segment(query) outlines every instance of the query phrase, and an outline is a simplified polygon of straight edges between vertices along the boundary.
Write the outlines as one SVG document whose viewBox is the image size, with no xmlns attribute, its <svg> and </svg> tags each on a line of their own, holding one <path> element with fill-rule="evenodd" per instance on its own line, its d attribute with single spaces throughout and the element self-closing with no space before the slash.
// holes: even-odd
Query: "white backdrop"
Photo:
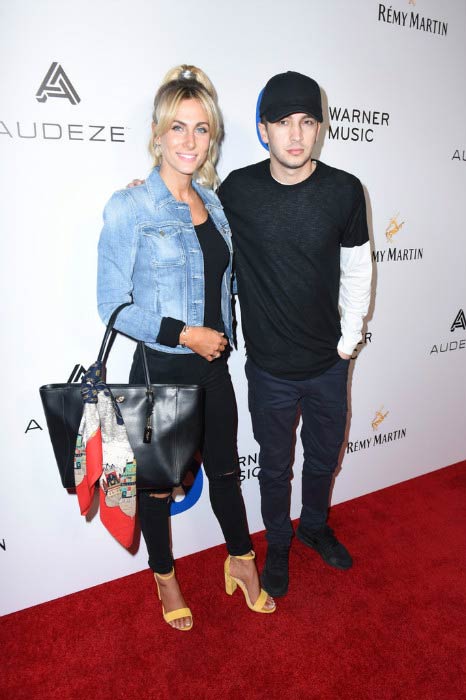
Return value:
<svg viewBox="0 0 466 700">
<path fill-rule="evenodd" d="M 267 156 L 257 139 L 254 122 L 257 96 L 270 75 L 290 69 L 313 75 L 322 86 L 329 128 L 319 146 L 321 160 L 357 174 L 366 189 L 374 253 L 375 291 L 365 339 L 351 372 L 352 413 L 348 428 L 348 444 L 332 498 L 334 504 L 466 458 L 464 420 L 466 405 L 466 325 L 465 238 L 466 152 L 464 70 L 466 63 L 466 0 L 396 0 L 390 6 L 370 0 L 301 0 L 225 3 L 147 0 L 70 3 L 56 0 L 25 0 L 21 3 L 3 2 L 0 9 L 1 108 L 0 114 L 3 317 L 2 363 L 2 476 L 0 533 L 1 613 L 10 612 L 142 569 L 147 557 L 143 542 L 130 553 L 118 545 L 95 517 L 87 521 L 80 516 L 76 499 L 60 486 L 38 393 L 40 384 L 66 381 L 75 366 L 94 361 L 102 332 L 95 305 L 96 249 L 103 205 L 112 192 L 151 168 L 147 150 L 153 94 L 167 69 L 184 61 L 202 66 L 217 86 L 226 121 L 226 137 L 219 169 L 221 175 Z M 251 531 L 262 529 L 257 478 L 252 472 L 259 451 L 251 435 L 243 371 L 244 353 L 242 349 L 230 358 L 240 413 L 238 447 L 244 470 L 243 488 Z M 171 518 L 176 557 L 220 543 L 222 534 L 211 513 L 205 487 L 197 504 Z M 69 97 L 35 96 L 54 61 L 66 73 Z M 130 340 L 120 339 L 109 366 L 109 380 L 125 382 L 133 350 Z M 299 514 L 300 483 L 294 478 L 292 516 Z M 299 475 L 301 453 L 298 447 L 295 472 Z"/>
</svg>

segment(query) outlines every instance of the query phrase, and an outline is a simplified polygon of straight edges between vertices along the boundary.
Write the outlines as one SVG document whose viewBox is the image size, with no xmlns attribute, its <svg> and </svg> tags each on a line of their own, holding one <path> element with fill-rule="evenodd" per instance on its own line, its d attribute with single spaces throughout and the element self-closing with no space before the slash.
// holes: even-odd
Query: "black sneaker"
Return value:
<svg viewBox="0 0 466 700">
<path fill-rule="evenodd" d="M 335 536 L 332 529 L 327 525 L 318 530 L 306 530 L 300 524 L 296 531 L 296 536 L 301 542 L 317 551 L 325 562 L 336 568 L 344 570 L 351 568 L 353 562 L 351 556 L 343 544 L 340 543 Z"/>
<path fill-rule="evenodd" d="M 261 584 L 268 594 L 274 597 L 280 597 L 286 595 L 289 583 L 289 574 L 288 570 L 289 562 L 289 551 L 290 547 L 286 545 L 269 544 L 267 549 L 266 562 L 261 575 Z"/>
</svg>

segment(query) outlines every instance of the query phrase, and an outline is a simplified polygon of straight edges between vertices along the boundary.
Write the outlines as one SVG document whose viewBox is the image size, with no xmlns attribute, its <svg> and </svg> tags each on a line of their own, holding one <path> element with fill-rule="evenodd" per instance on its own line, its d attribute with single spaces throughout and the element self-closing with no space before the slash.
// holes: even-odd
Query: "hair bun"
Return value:
<svg viewBox="0 0 466 700">
<path fill-rule="evenodd" d="M 185 69 L 181 71 L 179 75 L 179 79 L 182 80 L 197 81 L 197 78 L 195 74 L 189 69 Z"/>
<path fill-rule="evenodd" d="M 181 64 L 171 69 L 165 76 L 162 82 L 162 85 L 175 81 L 182 82 L 192 82 L 202 86 L 217 103 L 218 98 L 216 91 L 212 83 L 206 74 L 201 69 L 194 65 L 186 64 Z"/>
</svg>

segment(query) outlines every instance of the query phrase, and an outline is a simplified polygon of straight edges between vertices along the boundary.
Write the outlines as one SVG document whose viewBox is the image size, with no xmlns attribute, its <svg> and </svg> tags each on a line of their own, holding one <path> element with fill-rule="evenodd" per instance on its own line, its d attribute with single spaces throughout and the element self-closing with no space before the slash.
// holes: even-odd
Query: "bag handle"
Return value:
<svg viewBox="0 0 466 700">
<path fill-rule="evenodd" d="M 146 420 L 143 438 L 144 443 L 151 443 L 152 433 L 152 417 L 155 400 L 154 392 L 152 390 L 145 348 L 143 341 L 137 341 L 138 347 L 141 354 L 144 378 L 146 389 Z M 121 310 L 126 307 L 132 305 L 130 301 L 117 307 L 112 314 L 107 325 L 103 340 L 98 355 L 98 361 L 102 362 L 103 369 L 106 370 L 106 363 L 113 343 L 118 332 L 113 327 L 117 317 Z"/>
<path fill-rule="evenodd" d="M 131 302 L 127 302 L 122 304 L 115 309 L 111 315 L 107 325 L 106 329 L 100 348 L 97 360 L 105 365 L 112 345 L 117 333 L 113 327 L 117 317 L 121 310 L 131 304 Z"/>
<path fill-rule="evenodd" d="M 117 307 L 112 313 L 107 325 L 106 329 L 100 348 L 97 360 L 102 362 L 103 369 L 106 365 L 113 343 L 118 332 L 114 328 L 114 324 L 119 314 L 123 308 L 124 308 L 133 304 L 131 302 L 127 302 Z M 148 366 L 147 358 L 143 341 L 137 341 L 138 347 L 141 354 L 144 377 L 146 388 L 146 392 L 153 403 L 153 393 L 151 387 L 151 383 Z"/>
</svg>

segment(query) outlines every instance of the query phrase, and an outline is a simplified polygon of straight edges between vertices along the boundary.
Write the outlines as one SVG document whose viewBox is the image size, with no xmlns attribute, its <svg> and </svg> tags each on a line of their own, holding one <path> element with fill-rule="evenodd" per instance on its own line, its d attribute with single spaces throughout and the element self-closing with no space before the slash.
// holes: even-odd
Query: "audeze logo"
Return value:
<svg viewBox="0 0 466 700">
<path fill-rule="evenodd" d="M 76 364 L 73 369 L 68 379 L 67 383 L 69 383 L 78 382 L 82 375 L 86 374 L 86 370 L 82 365 Z"/>
<path fill-rule="evenodd" d="M 72 105 L 76 105 L 80 102 L 80 98 L 68 77 L 62 67 L 57 62 L 53 62 L 50 67 L 36 95 L 37 102 L 45 103 L 48 97 L 56 97 L 69 99 Z"/>
<path fill-rule="evenodd" d="M 466 330 L 466 317 L 464 311 L 460 309 L 451 326 L 450 331 L 452 332 L 458 328 L 463 328 L 461 329 Z"/>
</svg>

